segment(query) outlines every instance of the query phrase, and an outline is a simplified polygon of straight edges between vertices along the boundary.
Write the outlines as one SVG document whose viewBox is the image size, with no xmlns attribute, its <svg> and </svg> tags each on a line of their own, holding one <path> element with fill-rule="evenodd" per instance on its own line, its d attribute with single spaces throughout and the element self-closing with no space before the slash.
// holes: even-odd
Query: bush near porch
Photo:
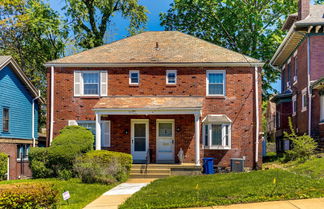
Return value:
<svg viewBox="0 0 324 209">
<path fill-rule="evenodd" d="M 136 193 L 123 204 L 119 209 L 138 208 L 149 208 L 156 209 L 186 207 L 194 207 L 220 205 L 226 205 L 230 204 L 267 201 L 293 199 L 311 198 L 320 197 L 324 197 L 324 180 L 320 179 L 314 179 L 302 176 L 286 171 L 278 169 L 272 169 L 274 170 L 254 171 L 247 173 L 235 173 L 195 176 L 186 176 L 172 177 L 155 181 L 140 191 Z"/>
<path fill-rule="evenodd" d="M 97 151 L 92 151 L 85 154 L 77 158 L 74 164 L 74 169 L 78 175 L 84 183 L 105 183 L 107 184 L 117 182 L 121 182 L 127 180 L 128 176 L 129 176 L 130 170 L 132 163 L 132 156 L 129 154 L 109 151 L 101 150 L 95 150 Z"/>
<path fill-rule="evenodd" d="M 7 172 L 7 165 L 8 157 L 5 153 L 1 153 L 0 151 L 0 181 L 4 179 Z"/>
</svg>

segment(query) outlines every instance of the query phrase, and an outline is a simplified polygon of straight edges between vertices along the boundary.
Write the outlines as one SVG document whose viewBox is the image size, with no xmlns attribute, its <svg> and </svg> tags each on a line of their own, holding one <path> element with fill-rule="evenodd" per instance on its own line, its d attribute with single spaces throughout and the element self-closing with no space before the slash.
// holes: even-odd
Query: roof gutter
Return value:
<svg viewBox="0 0 324 209">
<path fill-rule="evenodd" d="M 254 62 L 249 63 L 243 62 L 231 62 L 233 63 L 225 62 L 205 62 L 197 63 L 199 62 L 191 63 L 190 62 L 184 63 L 167 63 L 169 62 L 164 63 L 160 62 L 161 63 L 47 63 L 46 62 L 45 67 L 94 67 L 251 67 L 251 65 L 259 67 L 263 67 L 265 63 L 257 62 L 252 63 Z"/>
</svg>

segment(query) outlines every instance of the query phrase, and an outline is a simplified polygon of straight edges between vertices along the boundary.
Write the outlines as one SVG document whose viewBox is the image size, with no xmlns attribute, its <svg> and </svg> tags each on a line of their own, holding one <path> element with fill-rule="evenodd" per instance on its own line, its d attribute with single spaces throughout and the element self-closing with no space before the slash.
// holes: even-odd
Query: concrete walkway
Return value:
<svg viewBox="0 0 324 209">
<path fill-rule="evenodd" d="M 155 180 L 156 179 L 129 179 L 128 181 L 119 185 L 108 191 L 98 198 L 86 206 L 85 209 L 118 209 L 119 204 L 120 205 L 133 194 L 140 190 L 142 188 L 149 184 L 151 182 Z"/>
<path fill-rule="evenodd" d="M 198 208 L 185 208 L 188 209 L 324 209 L 324 198 L 318 198 L 314 199 L 309 199 L 295 200 L 279 201 L 263 202 L 257 203 L 237 204 L 225 206 L 202 207 Z"/>
</svg>

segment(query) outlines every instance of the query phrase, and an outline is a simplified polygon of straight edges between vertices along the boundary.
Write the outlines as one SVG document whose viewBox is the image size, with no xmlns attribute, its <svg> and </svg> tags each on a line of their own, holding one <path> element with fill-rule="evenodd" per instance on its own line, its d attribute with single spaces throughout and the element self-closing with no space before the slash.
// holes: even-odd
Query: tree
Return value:
<svg viewBox="0 0 324 209">
<path fill-rule="evenodd" d="M 278 79 L 280 72 L 269 66 L 269 61 L 282 41 L 286 33 L 281 30 L 284 21 L 288 15 L 297 11 L 297 1 L 293 0 L 275 0 L 271 1 L 267 0 L 254 1 L 250 0 L 175 0 L 170 6 L 171 8 L 165 13 L 160 13 L 161 24 L 167 30 L 178 30 L 196 36 L 205 40 L 222 46 L 266 62 L 263 73 L 263 96 L 268 97 L 270 93 L 275 90 L 270 85 Z"/>
<path fill-rule="evenodd" d="M 315 0 L 315 2 L 314 0 L 315 4 L 324 4 L 324 0 Z"/>
<path fill-rule="evenodd" d="M 111 18 L 117 13 L 120 12 L 124 18 L 128 18 L 130 22 L 129 29 L 129 33 L 132 35 L 144 29 L 144 25 L 147 21 L 147 17 L 146 15 L 147 11 L 144 6 L 139 5 L 137 0 L 66 0 L 66 6 L 67 16 L 69 16 L 72 21 L 72 24 L 74 32 L 78 45 L 84 48 L 88 49 L 99 46 L 103 45 L 104 41 L 104 37 L 108 27 L 111 22 Z"/>
<path fill-rule="evenodd" d="M 64 54 L 65 43 L 68 33 L 67 29 L 63 25 L 57 12 L 53 10 L 41 0 L 3 0 L 0 4 L 0 53 L 3 55 L 12 55 L 22 68 L 28 77 L 36 87 L 42 90 L 43 95 L 45 94 L 46 82 L 46 69 L 44 65 L 47 61 L 59 58 Z"/>
</svg>

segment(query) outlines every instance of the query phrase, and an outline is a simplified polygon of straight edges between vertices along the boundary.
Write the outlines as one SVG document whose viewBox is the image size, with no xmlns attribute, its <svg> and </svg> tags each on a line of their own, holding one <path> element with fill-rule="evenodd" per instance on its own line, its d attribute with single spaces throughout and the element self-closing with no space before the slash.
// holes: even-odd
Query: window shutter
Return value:
<svg viewBox="0 0 324 209">
<path fill-rule="evenodd" d="M 100 74 L 101 81 L 100 84 L 101 85 L 100 88 L 100 95 L 103 96 L 107 96 L 107 87 L 108 89 L 107 80 L 107 71 L 101 71 Z"/>
<path fill-rule="evenodd" d="M 82 89 L 81 82 L 81 72 L 75 71 L 74 74 L 74 96 L 81 96 L 81 87 Z"/>
<path fill-rule="evenodd" d="M 110 147 L 110 121 L 102 121 L 101 124 L 101 129 L 102 133 L 101 138 L 101 146 L 104 147 Z"/>
</svg>

